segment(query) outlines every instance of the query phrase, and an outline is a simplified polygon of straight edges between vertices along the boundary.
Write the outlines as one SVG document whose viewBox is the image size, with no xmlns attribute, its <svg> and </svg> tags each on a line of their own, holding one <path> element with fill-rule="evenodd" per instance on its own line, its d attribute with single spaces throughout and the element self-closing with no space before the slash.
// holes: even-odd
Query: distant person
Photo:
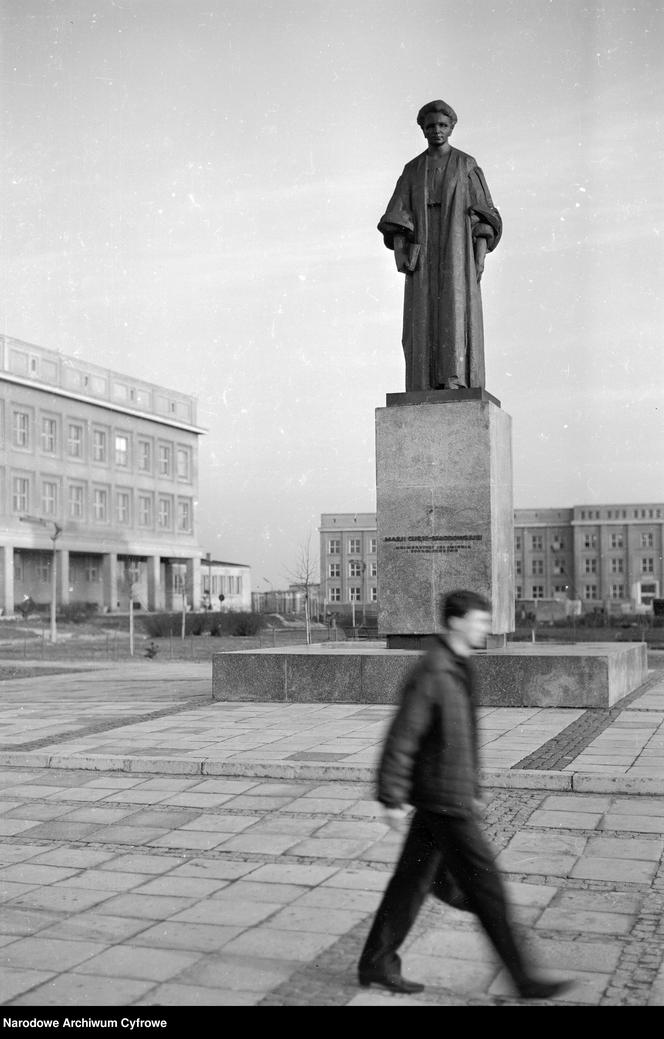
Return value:
<svg viewBox="0 0 664 1039">
<path fill-rule="evenodd" d="M 145 650 L 144 656 L 149 659 L 153 659 L 158 653 L 158 648 L 152 640 L 148 645 Z"/>
<path fill-rule="evenodd" d="M 570 983 L 537 979 L 525 962 L 512 930 L 502 881 L 478 822 L 481 816 L 475 688 L 470 656 L 473 649 L 484 647 L 491 620 L 489 603 L 474 592 L 460 590 L 447 596 L 442 607 L 446 632 L 413 668 L 404 685 L 401 703 L 388 731 L 379 765 L 377 798 L 384 806 L 388 824 L 399 830 L 406 816 L 406 804 L 414 805 L 415 812 L 398 862 L 376 914 L 359 961 L 359 984 L 365 986 L 376 984 L 398 993 L 419 993 L 425 986 L 402 976 L 398 951 L 414 923 L 427 894 L 433 894 L 475 914 L 509 972 L 521 999 L 547 999 L 567 989 Z"/>
<path fill-rule="evenodd" d="M 24 594 L 22 602 L 17 604 L 17 608 L 25 620 L 30 614 L 36 610 L 36 606 L 30 595 Z"/>
</svg>

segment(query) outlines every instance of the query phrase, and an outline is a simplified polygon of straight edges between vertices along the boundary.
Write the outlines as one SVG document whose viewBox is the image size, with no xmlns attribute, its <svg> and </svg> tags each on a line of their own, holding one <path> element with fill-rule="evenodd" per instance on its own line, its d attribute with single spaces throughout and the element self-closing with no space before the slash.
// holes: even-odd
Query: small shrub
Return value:
<svg viewBox="0 0 664 1039">
<path fill-rule="evenodd" d="M 226 612 L 222 613 L 209 611 L 198 613 L 186 613 L 185 618 L 185 635 L 201 636 L 206 633 L 217 637 L 233 635 L 255 635 L 265 624 L 263 615 L 246 612 Z M 141 619 L 144 631 L 152 638 L 158 638 L 182 635 L 182 613 L 163 613 L 144 615 Z"/>
</svg>

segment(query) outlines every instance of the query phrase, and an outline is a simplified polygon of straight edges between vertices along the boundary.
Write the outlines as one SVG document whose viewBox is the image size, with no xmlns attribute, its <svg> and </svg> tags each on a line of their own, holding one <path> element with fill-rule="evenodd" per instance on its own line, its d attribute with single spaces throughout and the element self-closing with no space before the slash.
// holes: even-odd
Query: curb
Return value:
<svg viewBox="0 0 664 1039">
<path fill-rule="evenodd" d="M 279 779 L 339 781 L 374 785 L 375 767 L 324 762 L 272 762 L 261 760 L 226 761 L 217 759 L 203 759 L 93 755 L 65 755 L 18 751 L 0 753 L 0 766 L 43 768 L 191 776 L 257 777 Z M 664 777 L 618 775 L 609 773 L 562 772 L 532 769 L 488 769 L 481 769 L 481 782 L 487 787 L 504 789 L 565 791 L 580 793 L 605 793 L 654 796 L 664 796 Z"/>
</svg>

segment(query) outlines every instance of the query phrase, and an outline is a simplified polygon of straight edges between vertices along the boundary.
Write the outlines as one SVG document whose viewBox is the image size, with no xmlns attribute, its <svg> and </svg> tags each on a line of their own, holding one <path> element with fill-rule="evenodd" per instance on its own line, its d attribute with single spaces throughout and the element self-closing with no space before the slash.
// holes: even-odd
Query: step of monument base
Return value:
<svg viewBox="0 0 664 1039">
<path fill-rule="evenodd" d="M 384 644 L 326 643 L 318 645 L 220 653 L 213 656 L 212 694 L 214 700 L 229 701 L 392 704 L 396 702 L 402 680 L 421 652 L 410 650 L 388 650 Z M 615 644 L 589 643 L 569 645 L 551 644 L 511 643 L 506 648 L 478 652 L 474 658 L 480 689 L 480 705 L 498 707 L 609 708 L 643 684 L 647 676 L 647 647 L 645 643 Z"/>
</svg>

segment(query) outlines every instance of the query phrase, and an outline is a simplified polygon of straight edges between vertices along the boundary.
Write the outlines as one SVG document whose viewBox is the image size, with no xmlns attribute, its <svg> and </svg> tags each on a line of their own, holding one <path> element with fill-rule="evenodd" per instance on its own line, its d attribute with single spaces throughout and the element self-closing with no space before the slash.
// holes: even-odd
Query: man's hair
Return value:
<svg viewBox="0 0 664 1039">
<path fill-rule="evenodd" d="M 417 117 L 417 123 L 423 130 L 426 116 L 432 112 L 441 112 L 447 116 L 455 126 L 457 122 L 457 115 L 450 105 L 441 100 L 437 100 L 426 104 L 419 110 Z"/>
<path fill-rule="evenodd" d="M 491 613 L 491 608 L 489 602 L 481 595 L 472 591 L 464 590 L 457 590 L 448 594 L 444 599 L 442 605 L 442 619 L 446 625 L 451 617 L 463 617 L 472 610 L 476 610 Z"/>
</svg>

